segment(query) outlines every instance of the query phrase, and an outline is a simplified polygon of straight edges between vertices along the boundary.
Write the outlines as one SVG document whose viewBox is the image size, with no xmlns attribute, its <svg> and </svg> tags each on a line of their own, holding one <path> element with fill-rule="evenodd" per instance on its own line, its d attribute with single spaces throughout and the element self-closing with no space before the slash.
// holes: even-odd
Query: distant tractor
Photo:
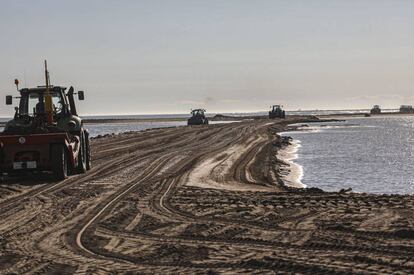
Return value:
<svg viewBox="0 0 414 275">
<path fill-rule="evenodd" d="M 207 112 L 203 109 L 196 109 L 191 111 L 191 115 L 192 115 L 188 120 L 187 125 L 205 125 L 209 124 L 207 117 L 206 119 L 205 112 Z"/>
<path fill-rule="evenodd" d="M 270 119 L 279 118 L 285 118 L 285 111 L 281 108 L 284 106 L 278 105 L 273 105 L 272 107 L 271 105 L 271 110 L 269 112 L 269 117 Z"/>
<path fill-rule="evenodd" d="M 7 123 L 4 130 L 0 135 L 0 176 L 6 174 L 20 174 L 24 173 L 48 171 L 53 173 L 55 179 L 61 180 L 72 174 L 84 173 L 91 168 L 91 164 L 89 140 L 89 134 L 77 112 L 74 97 L 75 93 L 72 86 L 65 94 L 66 87 L 50 85 L 46 61 L 45 68 L 46 86 L 39 86 L 35 88 L 24 88 L 19 90 L 18 86 L 19 82 L 15 80 L 19 95 L 19 107 L 15 107 L 15 114 L 13 119 Z M 13 96 L 9 95 L 5 97 L 7 105 L 12 105 Z M 84 100 L 84 92 L 80 90 L 77 94 L 79 100 Z"/>
<path fill-rule="evenodd" d="M 414 109 L 412 105 L 401 105 L 400 108 L 400 113 L 414 113 Z"/>
<path fill-rule="evenodd" d="M 381 114 L 381 109 L 379 105 L 374 105 L 372 109 L 370 110 L 370 114 Z"/>
</svg>

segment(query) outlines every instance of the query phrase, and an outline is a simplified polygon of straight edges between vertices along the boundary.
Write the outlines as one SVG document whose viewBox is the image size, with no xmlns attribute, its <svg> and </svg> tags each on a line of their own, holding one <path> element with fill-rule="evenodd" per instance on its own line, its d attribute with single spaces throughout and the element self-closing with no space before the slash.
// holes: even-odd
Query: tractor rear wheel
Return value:
<svg viewBox="0 0 414 275">
<path fill-rule="evenodd" d="M 60 180 L 67 178 L 68 174 L 68 165 L 67 154 L 65 149 L 63 145 L 57 144 L 51 146 L 51 163 L 53 175 L 54 175 L 55 179 Z"/>
<path fill-rule="evenodd" d="M 78 157 L 77 172 L 80 174 L 85 173 L 87 168 L 86 165 L 86 145 L 85 141 L 84 132 L 81 132 L 80 137 L 80 142 L 79 147 L 80 145 Z"/>
<path fill-rule="evenodd" d="M 90 170 L 91 168 L 91 159 L 90 150 L 89 133 L 87 132 L 85 132 L 85 145 L 86 151 L 85 149 L 86 155 L 85 154 L 86 166 L 86 170 Z"/>
</svg>

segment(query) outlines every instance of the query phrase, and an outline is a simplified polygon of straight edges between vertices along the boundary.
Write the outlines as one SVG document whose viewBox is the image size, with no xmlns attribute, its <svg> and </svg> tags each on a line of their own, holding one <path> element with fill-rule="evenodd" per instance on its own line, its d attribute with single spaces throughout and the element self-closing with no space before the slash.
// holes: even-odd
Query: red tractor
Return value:
<svg viewBox="0 0 414 275">
<path fill-rule="evenodd" d="M 19 107 L 15 107 L 16 112 L 13 119 L 6 124 L 4 130 L 0 135 L 0 176 L 33 172 L 49 171 L 53 173 L 55 179 L 61 180 L 72 174 L 85 173 L 91 166 L 89 135 L 77 113 L 74 98 L 75 93 L 73 87 L 69 88 L 67 92 L 65 87 L 49 85 L 49 76 L 45 61 L 46 86 L 18 89 L 19 95 Z M 14 97 L 8 95 L 6 99 L 6 104 L 11 105 Z M 84 92 L 80 91 L 77 93 L 79 100 L 84 100 Z M 16 80 L 17 88 L 19 82 Z"/>
</svg>

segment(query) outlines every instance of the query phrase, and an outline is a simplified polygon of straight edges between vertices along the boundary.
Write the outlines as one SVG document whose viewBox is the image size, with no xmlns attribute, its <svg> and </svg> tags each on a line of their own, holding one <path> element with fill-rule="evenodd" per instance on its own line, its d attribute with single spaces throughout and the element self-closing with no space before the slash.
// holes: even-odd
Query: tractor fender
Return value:
<svg viewBox="0 0 414 275">
<path fill-rule="evenodd" d="M 70 161 L 72 168 L 75 168 L 77 165 L 77 161 L 79 153 L 81 149 L 80 138 L 79 136 L 73 136 L 72 140 L 70 142 L 69 141 L 67 146 L 69 153 Z"/>
<path fill-rule="evenodd" d="M 66 151 L 68 159 L 68 163 L 69 163 L 71 169 L 73 169 L 76 167 L 77 163 L 77 159 L 80 149 L 80 138 L 77 136 L 73 136 L 71 140 L 65 139 L 64 143 L 52 143 L 51 142 L 50 147 L 57 144 L 63 144 Z"/>
<path fill-rule="evenodd" d="M 76 132 L 78 133 L 82 131 L 82 121 L 78 116 L 74 116 L 72 115 L 67 117 L 61 118 L 58 122 L 58 128 L 66 132 L 70 132 L 72 133 Z"/>
</svg>

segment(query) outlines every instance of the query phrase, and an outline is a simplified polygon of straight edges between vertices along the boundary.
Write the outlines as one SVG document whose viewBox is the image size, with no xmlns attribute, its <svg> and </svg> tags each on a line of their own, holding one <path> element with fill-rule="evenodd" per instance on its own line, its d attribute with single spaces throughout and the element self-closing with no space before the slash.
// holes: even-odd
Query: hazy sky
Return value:
<svg viewBox="0 0 414 275">
<path fill-rule="evenodd" d="M 266 111 L 271 104 L 283 104 L 287 110 L 312 109 L 368 108 L 375 103 L 387 107 L 397 107 L 401 104 L 414 104 L 414 1 L 348 0 L 305 0 L 301 1 L 251 0 L 208 0 L 90 1 L 0 0 L 0 91 L 1 99 L 0 116 L 11 114 L 13 109 L 4 105 L 4 95 L 15 92 L 14 78 L 19 78 L 23 86 L 43 85 L 43 59 L 48 60 L 52 84 L 72 85 L 77 89 L 85 90 L 87 100 L 79 104 L 82 114 L 115 114 L 186 113 L 192 107 L 204 107 L 211 112 L 250 111 Z"/>
</svg>

